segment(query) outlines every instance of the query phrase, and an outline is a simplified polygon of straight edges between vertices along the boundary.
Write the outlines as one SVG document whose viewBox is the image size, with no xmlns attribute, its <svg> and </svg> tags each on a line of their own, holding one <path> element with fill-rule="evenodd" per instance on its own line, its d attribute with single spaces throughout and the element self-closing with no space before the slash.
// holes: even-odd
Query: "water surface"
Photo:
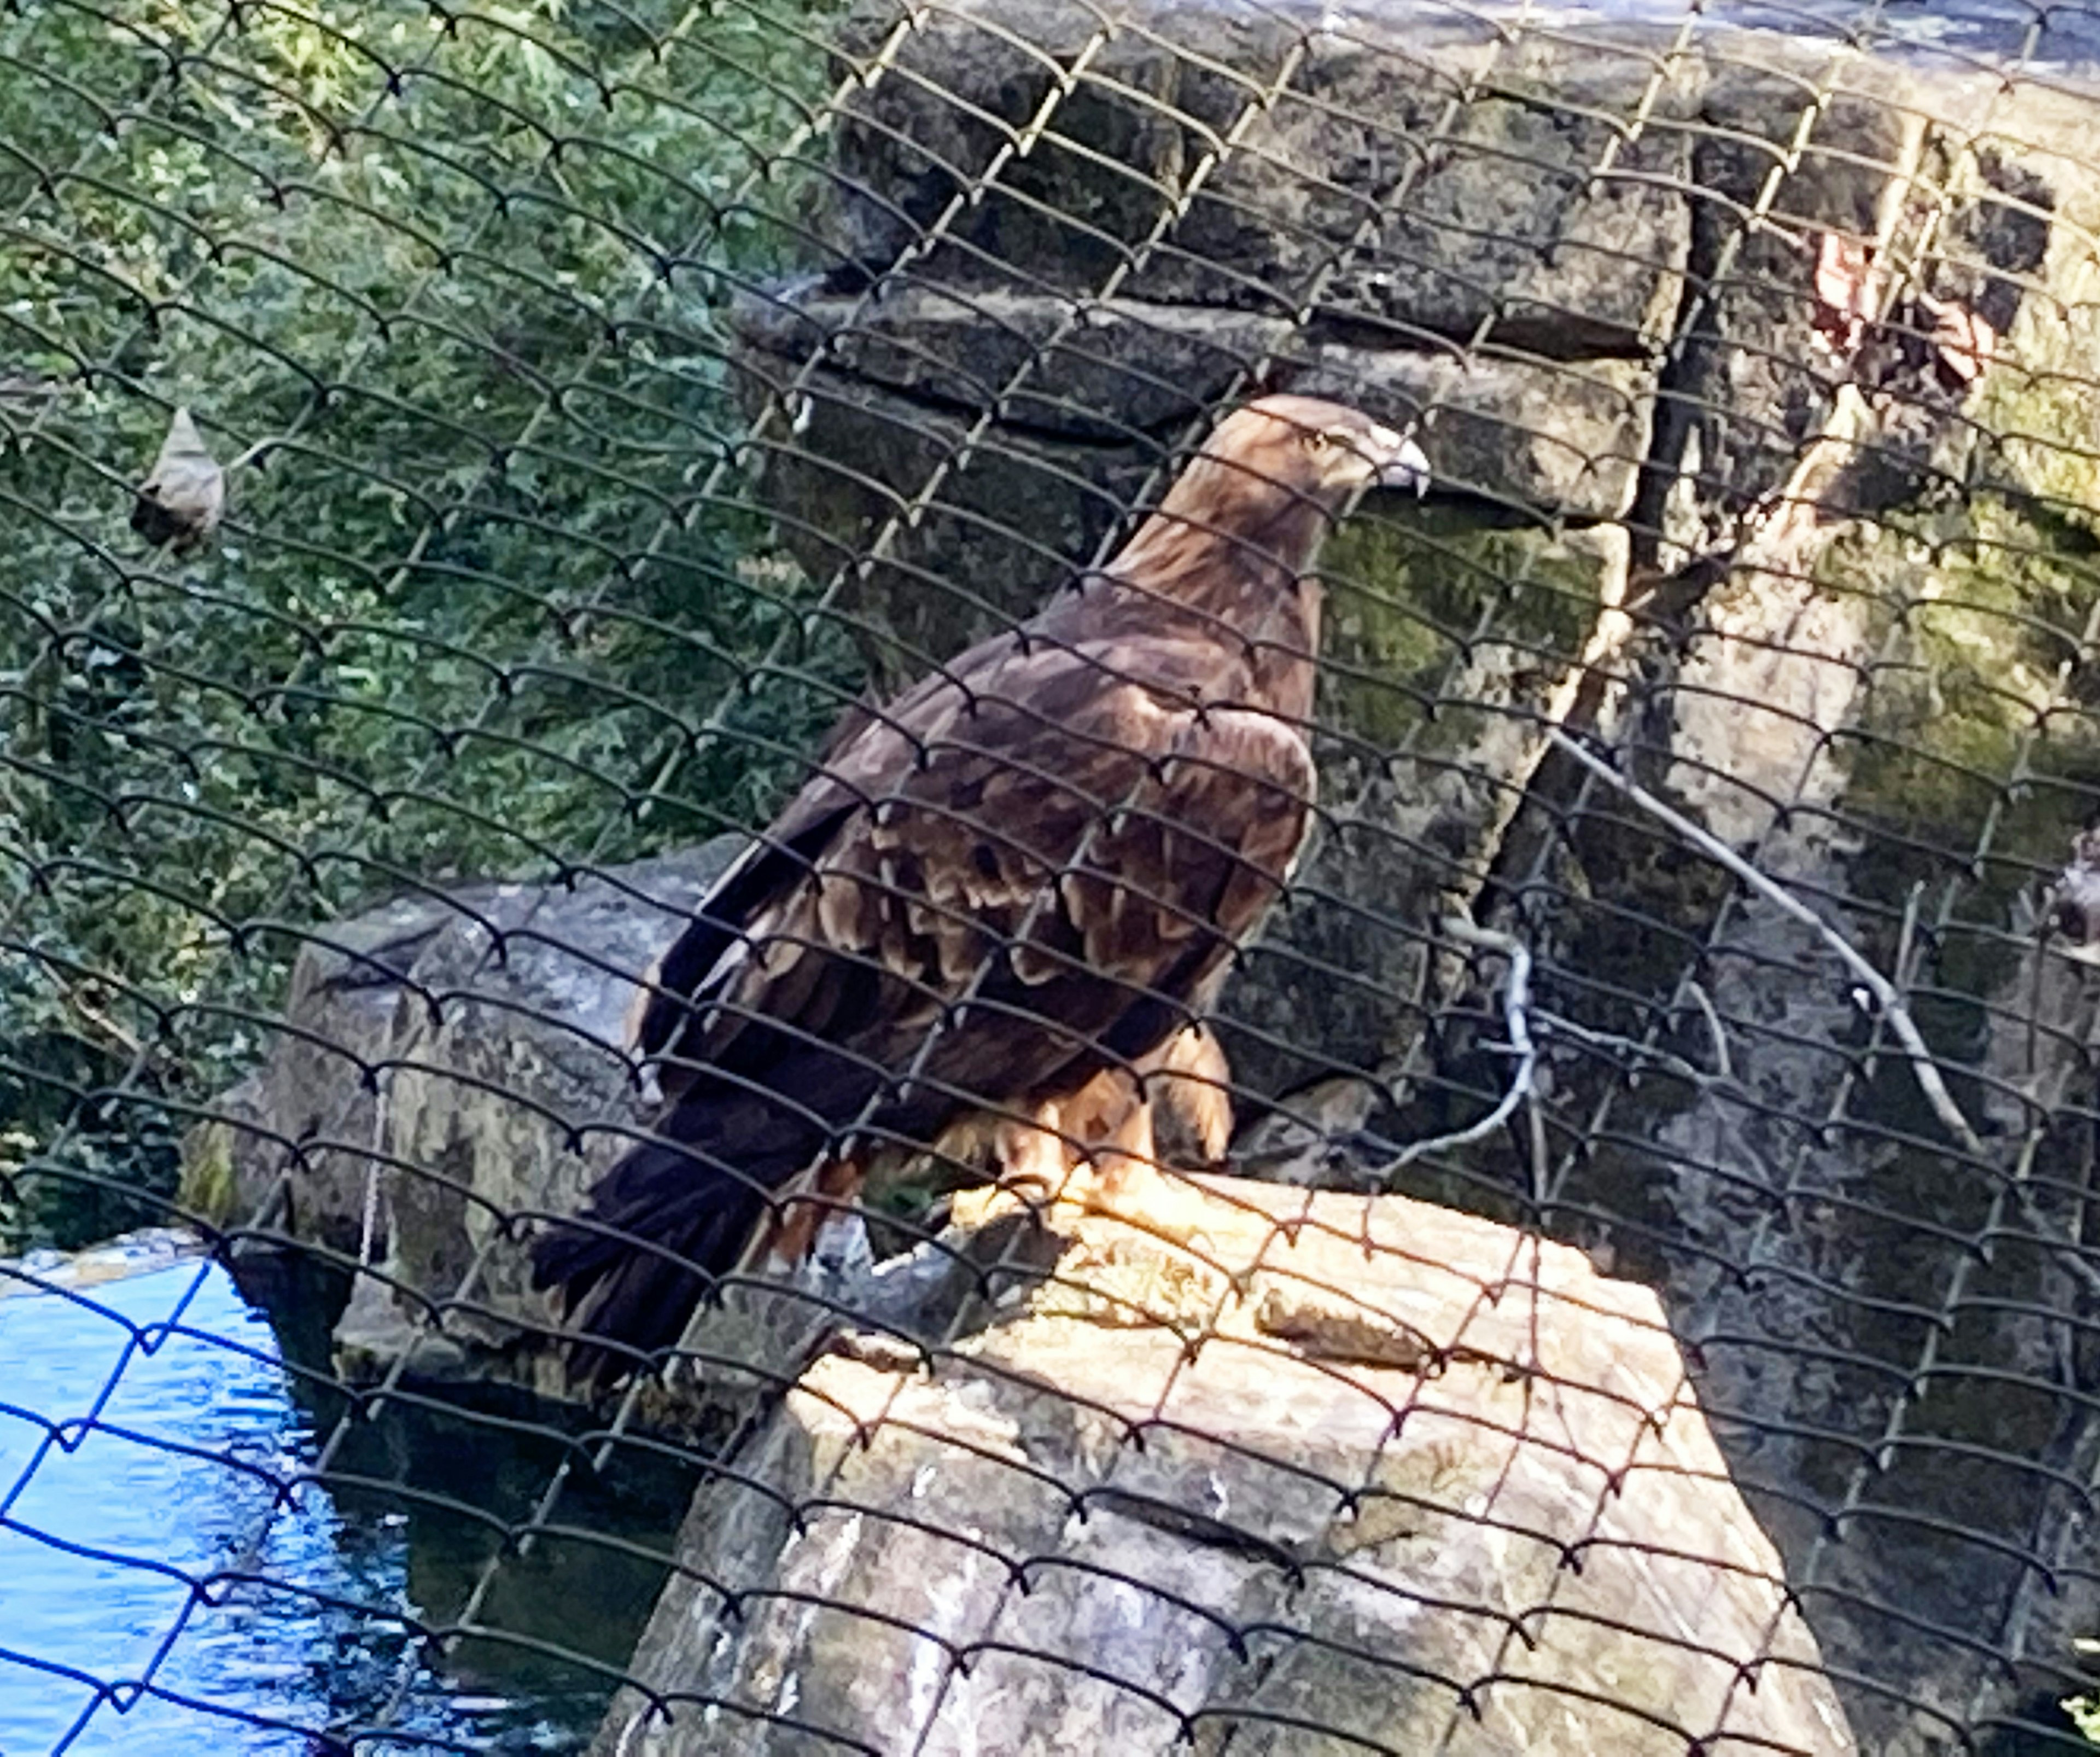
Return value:
<svg viewBox="0 0 2100 1757">
<path fill-rule="evenodd" d="M 524 1559 L 503 1552 L 501 1525 L 527 1517 L 564 1447 L 468 1415 L 402 1410 L 351 1429 L 327 1481 L 307 1480 L 342 1400 L 289 1375 L 271 1328 L 218 1266 L 193 1261 L 65 1293 L 19 1291 L 0 1296 L 0 1755 L 52 1752 L 188 1757 L 447 1750 L 564 1752 L 585 1743 L 612 1685 L 608 1675 L 508 1640 L 549 1640 L 615 1664 L 626 1655 L 655 1596 L 656 1570 L 595 1547 L 543 1543 Z M 622 1497 L 588 1483 L 565 1494 L 559 1517 L 664 1543 L 677 1516 L 677 1486 Z M 498 1633 L 433 1655 L 416 1631 L 457 1618 L 492 1557 L 500 1557 L 479 1618 Z"/>
</svg>

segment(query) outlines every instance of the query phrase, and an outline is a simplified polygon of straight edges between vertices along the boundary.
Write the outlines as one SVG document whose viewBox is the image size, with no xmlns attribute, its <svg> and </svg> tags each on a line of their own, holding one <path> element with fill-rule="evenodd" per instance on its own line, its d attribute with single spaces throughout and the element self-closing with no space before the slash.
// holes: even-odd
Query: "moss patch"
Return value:
<svg viewBox="0 0 2100 1757">
<path fill-rule="evenodd" d="M 212 1118 L 195 1127 L 184 1139 L 178 1196 L 179 1205 L 211 1225 L 221 1226 L 234 1224 L 236 1219 L 237 1185 L 233 1158 L 234 1128 L 225 1121 Z"/>
<path fill-rule="evenodd" d="M 1464 744 L 1467 735 L 1456 704 L 1437 700 L 1455 664 L 1478 647 L 1490 645 L 1513 651 L 1516 662 L 1505 669 L 1507 700 L 1476 704 L 1491 711 L 1543 691 L 1574 658 L 1595 617 L 1603 564 L 1590 548 L 1530 527 L 1482 529 L 1476 510 L 1425 508 L 1403 519 L 1361 517 L 1341 530 L 1328 547 L 1322 571 L 1329 594 L 1325 649 L 1330 667 L 1322 683 L 1328 718 L 1345 731 L 1389 751 L 1436 722 L 1436 748 Z"/>
<path fill-rule="evenodd" d="M 2100 546 L 2083 530 L 2032 504 L 1979 495 L 1961 506 L 1914 514 L 1850 536 L 1829 551 L 1818 573 L 1829 589 L 1864 594 L 1873 605 L 1875 661 L 1851 737 L 1844 811 L 1874 831 L 1852 876 L 1861 894 L 1898 907 L 1911 883 L 1970 865 L 1989 814 L 1999 813 L 1989 850 L 1963 912 L 2002 921 L 2012 893 L 2062 859 L 2069 838 L 2089 814 L 2100 775 L 2100 683 L 2084 655 L 2088 629 L 2100 606 Z M 1965 989 L 1991 983 L 1996 971 L 1944 969 L 1941 975 Z"/>
<path fill-rule="evenodd" d="M 2060 264 L 2049 273 L 2054 298 L 2027 299 L 2013 338 L 2014 347 L 1986 377 L 1970 413 L 1983 440 L 1992 471 L 2087 529 L 2100 533 L 2100 401 L 2090 395 L 2091 364 L 2100 354 L 2100 271 L 2089 258 L 2076 265 Z"/>
</svg>

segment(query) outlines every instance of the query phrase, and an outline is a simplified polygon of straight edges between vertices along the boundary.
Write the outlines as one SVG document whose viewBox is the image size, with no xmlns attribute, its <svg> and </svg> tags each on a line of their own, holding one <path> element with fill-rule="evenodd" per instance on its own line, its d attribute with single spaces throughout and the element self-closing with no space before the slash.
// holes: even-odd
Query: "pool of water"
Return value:
<svg viewBox="0 0 2100 1757">
<path fill-rule="evenodd" d="M 217 1265 L 193 1260 L 65 1293 L 13 1291 L 0 1300 L 0 1755 L 151 1753 L 152 1757 L 425 1750 L 567 1752 L 587 1743 L 613 1684 L 604 1669 L 624 1661 L 655 1595 L 659 1571 L 593 1544 L 541 1542 L 522 1559 L 503 1550 L 503 1525 L 526 1518 L 564 1451 L 561 1440 L 470 1411 L 398 1410 L 346 1430 L 324 1481 L 308 1476 L 344 1405 L 286 1370 L 273 1330 Z M 666 1543 L 681 1502 L 681 1485 L 657 1481 L 624 1490 L 589 1481 L 563 1494 L 562 1521 Z M 475 1625 L 491 1632 L 435 1653 L 417 1631 L 449 1625 L 487 1576 Z M 541 1641 L 576 1654 L 549 1658 Z"/>
</svg>

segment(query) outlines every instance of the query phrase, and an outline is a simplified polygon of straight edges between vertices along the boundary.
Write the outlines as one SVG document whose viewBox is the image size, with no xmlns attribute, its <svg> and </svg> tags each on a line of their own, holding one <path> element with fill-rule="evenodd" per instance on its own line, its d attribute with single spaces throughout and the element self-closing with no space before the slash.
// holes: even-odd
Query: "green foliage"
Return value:
<svg viewBox="0 0 2100 1757">
<path fill-rule="evenodd" d="M 777 17 L 737 4 L 249 5 L 121 0 L 113 8 L 33 3 L 0 20 L 0 497 L 12 533 L 0 575 L 0 1234 L 8 1233 L 7 1174 L 56 1142 L 64 1167 L 115 1184 L 166 1175 L 172 1152 L 121 1092 L 204 1103 L 259 1048 L 302 926 L 413 885 L 615 861 L 750 820 L 770 806 L 852 681 L 849 647 L 823 616 L 818 587 L 774 553 L 730 451 L 746 429 L 720 313 L 734 285 L 797 261 L 814 188 L 792 150 L 829 76 L 807 0 Z M 218 541 L 189 557 L 148 552 L 125 519 L 174 406 L 187 404 L 232 480 Z M 34 1198 L 67 1180 L 15 1179 L 18 1234 L 99 1231 L 108 1216 L 51 1210 Z"/>
</svg>

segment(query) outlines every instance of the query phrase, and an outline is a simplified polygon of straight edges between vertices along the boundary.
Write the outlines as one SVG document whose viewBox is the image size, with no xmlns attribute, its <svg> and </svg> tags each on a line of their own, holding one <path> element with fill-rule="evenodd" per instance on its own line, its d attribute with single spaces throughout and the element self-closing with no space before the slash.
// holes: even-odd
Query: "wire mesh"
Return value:
<svg viewBox="0 0 2100 1757">
<path fill-rule="evenodd" d="M 2096 722 L 2100 17 L 2020 0 L 1534 3 L 798 0 L 357 6 L 23 0 L 0 12 L 0 489 L 15 535 L 0 567 L 0 1750 L 1214 1751 L 2079 1751 L 2100 1626 L 2093 1178 Z M 1117 558 L 1246 403 L 1281 391 L 1361 411 L 1341 448 L 1418 447 L 1427 495 L 1353 481 L 1322 550 L 1313 706 L 1259 716 L 1182 822 L 1086 715 L 1154 664 L 1148 633 L 1030 701 L 1026 755 L 934 796 L 959 735 L 913 730 L 913 680 L 972 704 L 973 642 L 1061 664 L 1045 601 L 1114 622 Z M 791 966 L 834 916 L 735 920 L 696 969 L 665 951 L 723 912 L 757 857 L 822 860 L 791 801 L 845 787 L 824 834 L 935 826 L 868 878 L 867 907 L 908 920 L 914 1023 L 867 1053 L 765 990 L 745 1027 L 810 1053 L 770 1105 L 816 1144 L 770 1172 L 674 1137 L 692 1082 L 743 1077 L 674 1053 L 743 1003 L 695 984 L 717 953 Z M 709 1300 L 590 1379 L 589 1322 L 534 1283 L 534 1251 L 564 1238 L 704 1256 Z M 1076 1080 L 1013 1084 L 1025 1056 L 1147 1079 L 1169 1179 L 1154 1208 L 1045 1203 L 1015 1162 L 1050 1143 L 1061 1176 L 1132 1146 L 1079 1119 Z M 1054 940 L 1124 908 L 1171 939 L 1239 941 L 1209 980 L 1127 974 L 1096 1016 L 1017 1004 L 1129 948 Z M 1258 934 L 1178 876 L 1299 813 L 1310 840 Z M 1076 797 L 1086 822 L 997 914 L 1013 841 Z M 586 1207 L 610 1167 L 673 1142 L 646 1212 Z M 1104 876 L 1100 851 L 1151 814 L 1171 859 Z M 1274 630 L 1224 618 L 1202 663 L 1260 665 Z M 841 995 L 899 967 L 873 939 L 816 971 Z M 738 1249 L 707 1256 L 667 1216 L 695 1189 Z M 854 763 L 888 729 L 917 753 L 871 795 Z M 1317 794 L 1255 758 L 1278 739 L 1317 765 Z M 629 1018 L 654 1000 L 674 1054 L 642 1054 Z"/>
</svg>

